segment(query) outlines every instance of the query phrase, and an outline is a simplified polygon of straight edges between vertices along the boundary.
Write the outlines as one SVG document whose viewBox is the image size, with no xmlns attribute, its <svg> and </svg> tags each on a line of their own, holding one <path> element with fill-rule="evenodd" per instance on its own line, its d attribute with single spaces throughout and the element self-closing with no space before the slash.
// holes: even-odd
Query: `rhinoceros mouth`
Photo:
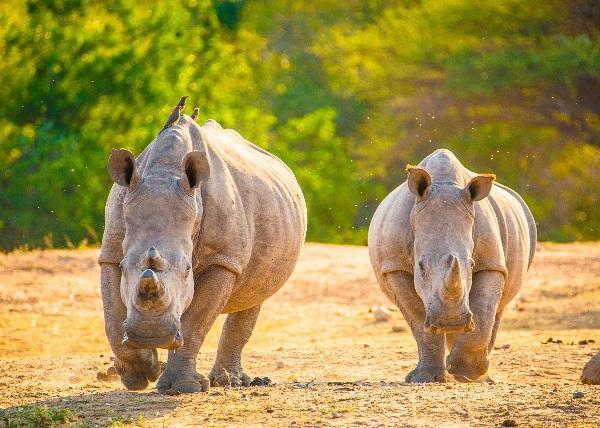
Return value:
<svg viewBox="0 0 600 428">
<path fill-rule="evenodd" d="M 122 344 L 130 348 L 135 349 L 158 348 L 176 350 L 182 347 L 184 343 L 183 336 L 180 330 L 178 328 L 175 332 L 162 336 L 144 336 L 138 335 L 130 331 L 126 331 L 123 336 Z"/>
<path fill-rule="evenodd" d="M 475 325 L 472 314 L 470 310 L 463 318 L 460 322 L 454 323 L 447 323 L 432 321 L 431 317 L 427 314 L 424 324 L 424 329 L 429 332 L 433 334 L 458 333 L 466 333 L 471 332 L 475 330 Z"/>
</svg>

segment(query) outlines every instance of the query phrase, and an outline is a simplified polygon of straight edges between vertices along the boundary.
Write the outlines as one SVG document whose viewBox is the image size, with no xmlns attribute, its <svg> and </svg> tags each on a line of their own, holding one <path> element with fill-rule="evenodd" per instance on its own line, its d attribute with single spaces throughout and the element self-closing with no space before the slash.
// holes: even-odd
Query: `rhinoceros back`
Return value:
<svg viewBox="0 0 600 428">
<path fill-rule="evenodd" d="M 208 182 L 203 185 L 198 197 L 202 199 L 204 213 L 202 223 L 195 241 L 195 270 L 201 271 L 213 264 L 223 265 L 239 275 L 236 288 L 226 308 L 227 312 L 246 309 L 260 303 L 280 288 L 292 272 L 305 238 L 306 230 L 306 206 L 302 193 L 293 173 L 279 158 L 248 142 L 235 131 L 224 129 L 211 119 L 201 127 L 202 142 L 208 153 L 211 170 Z"/>
</svg>

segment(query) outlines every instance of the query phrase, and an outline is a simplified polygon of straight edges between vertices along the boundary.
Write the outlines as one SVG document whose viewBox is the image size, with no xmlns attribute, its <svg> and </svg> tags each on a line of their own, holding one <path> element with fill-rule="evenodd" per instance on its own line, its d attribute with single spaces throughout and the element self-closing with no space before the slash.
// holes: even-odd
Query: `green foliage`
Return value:
<svg viewBox="0 0 600 428">
<path fill-rule="evenodd" d="M 317 110 L 300 118 L 291 119 L 279 129 L 278 135 L 286 144 L 285 148 L 278 153 L 286 163 L 294 166 L 294 172 L 304 192 L 308 208 L 310 225 L 307 240 L 323 240 L 329 242 L 351 242 L 355 240 L 355 217 L 349 213 L 357 212 L 356 201 L 360 198 L 361 186 L 357 176 L 357 169 L 351 157 L 347 143 L 337 135 L 334 110 L 329 108 Z"/>
<path fill-rule="evenodd" d="M 184 93 L 200 106 L 202 118 L 213 118 L 283 158 L 296 173 L 309 205 L 309 240 L 364 243 L 370 216 L 383 197 L 405 179 L 404 164 L 416 162 L 438 147 L 449 147 L 473 170 L 497 172 L 498 179 L 523 194 L 537 218 L 542 240 L 600 239 L 600 96 L 600 12 L 594 0 L 492 0 L 480 3 L 467 0 L 360 0 L 334 1 L 181 0 L 157 1 L 143 7 L 133 0 L 70 0 L 30 1 L 7 0 L 0 3 L 0 99 L 0 248 L 9 249 L 18 246 L 59 246 L 98 241 L 102 233 L 104 203 L 110 184 L 105 162 L 112 147 L 126 147 L 138 153 L 155 137 L 175 101 Z"/>
<path fill-rule="evenodd" d="M 4 411 L 0 411 L 0 420 L 5 424 L 7 428 L 47 428 L 68 426 L 72 425 L 77 421 L 77 417 L 68 409 L 62 409 L 49 407 L 27 406 Z"/>
</svg>

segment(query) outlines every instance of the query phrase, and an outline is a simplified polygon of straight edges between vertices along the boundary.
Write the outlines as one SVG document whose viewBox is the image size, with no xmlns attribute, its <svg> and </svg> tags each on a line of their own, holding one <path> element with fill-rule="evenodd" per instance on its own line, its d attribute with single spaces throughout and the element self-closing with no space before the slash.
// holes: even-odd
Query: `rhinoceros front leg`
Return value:
<svg viewBox="0 0 600 428">
<path fill-rule="evenodd" d="M 386 274 L 386 279 L 394 295 L 395 302 L 408 324 L 417 343 L 419 359 L 418 366 L 406 376 L 406 382 L 416 383 L 435 382 L 446 382 L 444 357 L 445 353 L 445 335 L 434 335 L 424 330 L 425 310 L 424 305 L 414 288 L 413 276 L 406 272 L 399 271 Z"/>
<path fill-rule="evenodd" d="M 600 385 L 600 351 L 596 355 L 591 358 L 589 362 L 585 366 L 581 378 L 581 383 L 587 384 Z"/>
<path fill-rule="evenodd" d="M 243 370 L 241 364 L 241 357 L 243 349 L 249 340 L 255 326 L 260 310 L 260 305 L 246 310 L 228 314 L 227 318 L 224 324 L 219 345 L 216 361 L 209 375 L 211 385 L 216 386 L 250 386 L 251 379 Z"/>
<path fill-rule="evenodd" d="M 197 373 L 196 368 L 196 359 L 200 348 L 208 332 L 216 319 L 222 312 L 232 292 L 237 276 L 232 272 L 220 266 L 212 266 L 195 280 L 195 291 L 191 304 L 182 317 L 181 322 L 184 344 L 180 349 L 175 352 L 171 350 L 168 353 L 168 360 L 167 365 L 157 384 L 159 392 L 164 393 L 170 390 L 187 393 L 206 391 L 209 389 L 209 379 Z"/>
<path fill-rule="evenodd" d="M 131 390 L 142 390 L 148 386 L 149 381 L 154 381 L 158 378 L 161 369 L 156 349 L 129 349 L 122 344 L 124 329 L 123 323 L 127 315 L 127 310 L 121 299 L 120 290 L 121 270 L 117 264 L 102 263 L 101 268 L 101 289 L 103 302 L 105 325 L 105 331 L 111 347 L 115 356 L 115 367 L 120 376 L 124 386 Z"/>
<path fill-rule="evenodd" d="M 491 351 L 500 320 L 501 312 L 498 307 L 504 287 L 504 277 L 502 273 L 495 271 L 481 271 L 473 275 L 472 287 L 469 297 L 469 304 L 475 324 L 475 331 L 468 333 L 457 334 L 455 342 L 447 359 L 447 369 L 457 380 L 467 382 L 475 381 L 481 378 L 487 373 L 489 366 L 489 352 Z"/>
</svg>

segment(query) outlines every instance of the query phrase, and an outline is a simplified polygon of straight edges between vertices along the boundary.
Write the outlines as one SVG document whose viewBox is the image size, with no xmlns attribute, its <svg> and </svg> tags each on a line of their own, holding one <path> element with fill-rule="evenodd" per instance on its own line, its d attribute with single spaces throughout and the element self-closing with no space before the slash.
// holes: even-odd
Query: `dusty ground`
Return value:
<svg viewBox="0 0 600 428">
<path fill-rule="evenodd" d="M 600 387 L 584 386 L 577 381 L 584 363 L 600 348 L 600 244 L 541 245 L 527 284 L 506 313 L 496 345 L 505 348 L 493 351 L 491 374 L 496 384 L 406 385 L 402 379 L 416 365 L 416 346 L 399 312 L 394 312 L 391 321 L 375 323 L 368 309 L 375 304 L 388 304 L 374 281 L 365 247 L 307 244 L 293 277 L 283 289 L 265 304 L 256 330 L 245 351 L 245 369 L 252 375 L 268 375 L 277 384 L 272 387 L 237 389 L 212 388 L 208 394 L 163 396 L 150 389 L 142 393 L 126 392 L 119 382 L 99 382 L 96 373 L 110 366 L 110 352 L 103 330 L 95 250 L 40 251 L 0 255 L 0 409 L 0 426 L 23 405 L 72 409 L 71 421 L 78 425 L 111 425 L 130 424 L 144 426 L 270 425 L 477 426 L 499 426 L 509 420 L 521 426 L 600 426 Z M 210 369 L 216 349 L 221 319 L 204 345 L 197 365 L 206 374 Z M 551 337 L 564 342 L 541 344 Z M 574 392 L 583 392 L 583 398 L 573 398 Z M 578 344 L 590 338 L 596 343 Z"/>
</svg>

